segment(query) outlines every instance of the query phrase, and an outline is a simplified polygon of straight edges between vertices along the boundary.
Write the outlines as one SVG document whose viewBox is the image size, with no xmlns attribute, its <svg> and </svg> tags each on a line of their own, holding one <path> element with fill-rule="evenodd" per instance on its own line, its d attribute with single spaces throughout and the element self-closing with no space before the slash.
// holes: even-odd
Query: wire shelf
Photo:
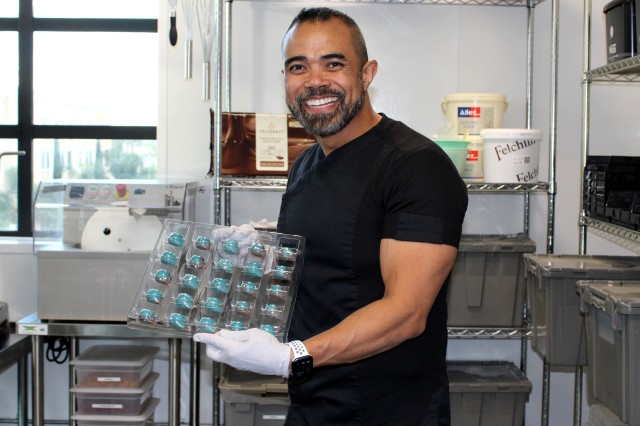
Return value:
<svg viewBox="0 0 640 426">
<path fill-rule="evenodd" d="M 442 5 L 462 5 L 495 6 L 534 7 L 544 0 L 534 0 L 530 1 L 526 0 L 325 0 L 321 2 L 332 3 L 347 3 L 370 4 L 419 4 Z M 261 0 L 264 1 L 281 1 L 297 2 L 301 0 Z M 306 0 L 312 2 L 316 2 L 316 0 Z"/>
<path fill-rule="evenodd" d="M 584 78 L 585 81 L 601 82 L 627 83 L 640 82 L 640 56 L 635 56 L 599 67 L 586 72 Z"/>
<path fill-rule="evenodd" d="M 512 338 L 528 338 L 532 336 L 532 329 L 528 327 L 516 328 L 503 328 L 465 327 L 457 328 L 459 327 L 448 327 L 448 338 L 454 338 L 477 339 L 481 338 L 485 339 L 490 338 L 511 339 Z"/>
<path fill-rule="evenodd" d="M 603 238 L 635 252 L 640 252 L 640 231 L 627 228 L 626 227 L 589 217 L 585 217 L 586 224 L 590 231 Z"/>
<path fill-rule="evenodd" d="M 230 176 L 221 178 L 221 188 L 225 189 L 257 191 L 282 191 L 286 189 L 287 178 L 281 177 L 268 177 L 264 176 L 258 177 L 241 177 Z M 468 191 L 473 192 L 493 193 L 528 192 L 546 192 L 550 186 L 545 182 L 539 182 L 528 184 L 483 183 L 481 182 L 468 183 L 466 185 Z"/>
</svg>

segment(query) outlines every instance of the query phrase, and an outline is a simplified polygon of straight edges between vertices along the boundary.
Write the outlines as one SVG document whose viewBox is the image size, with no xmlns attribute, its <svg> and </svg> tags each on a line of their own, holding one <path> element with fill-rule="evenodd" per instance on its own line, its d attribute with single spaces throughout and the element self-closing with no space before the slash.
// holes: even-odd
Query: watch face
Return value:
<svg viewBox="0 0 640 426">
<path fill-rule="evenodd" d="M 292 362 L 292 369 L 291 380 L 295 383 L 299 383 L 307 380 L 311 378 L 313 369 L 313 359 L 310 355 L 297 358 Z"/>
</svg>

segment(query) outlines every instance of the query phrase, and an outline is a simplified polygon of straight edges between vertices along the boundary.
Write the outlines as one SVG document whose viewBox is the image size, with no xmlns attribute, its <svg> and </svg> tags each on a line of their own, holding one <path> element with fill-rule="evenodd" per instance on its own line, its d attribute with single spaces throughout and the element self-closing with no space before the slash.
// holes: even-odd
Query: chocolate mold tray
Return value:
<svg viewBox="0 0 640 426">
<path fill-rule="evenodd" d="M 299 274 L 303 261 L 305 239 L 300 236 L 255 230 L 249 227 L 230 227 L 166 219 L 146 268 L 138 290 L 129 310 L 127 321 L 128 327 L 148 329 L 181 336 L 202 332 L 215 332 L 221 329 L 240 330 L 257 327 L 272 334 L 282 342 L 288 329 L 295 300 Z"/>
</svg>

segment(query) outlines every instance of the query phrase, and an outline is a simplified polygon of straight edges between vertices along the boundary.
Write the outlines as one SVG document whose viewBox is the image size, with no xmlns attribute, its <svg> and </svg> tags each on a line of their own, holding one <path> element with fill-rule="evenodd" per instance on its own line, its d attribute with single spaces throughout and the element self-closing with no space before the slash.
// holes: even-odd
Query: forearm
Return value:
<svg viewBox="0 0 640 426">
<path fill-rule="evenodd" d="M 425 316 L 418 312 L 408 313 L 406 307 L 400 306 L 393 300 L 381 299 L 355 312 L 334 327 L 305 341 L 305 345 L 310 353 L 314 356 L 314 365 L 318 366 L 354 362 L 388 350 L 415 336 L 419 335 L 424 329 L 426 322 Z"/>
</svg>

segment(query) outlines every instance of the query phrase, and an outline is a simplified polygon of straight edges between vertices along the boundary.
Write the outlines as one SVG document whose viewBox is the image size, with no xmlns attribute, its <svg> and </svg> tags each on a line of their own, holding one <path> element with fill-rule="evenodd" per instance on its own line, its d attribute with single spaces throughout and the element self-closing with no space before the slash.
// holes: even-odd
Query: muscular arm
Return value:
<svg viewBox="0 0 640 426">
<path fill-rule="evenodd" d="M 383 298 L 356 311 L 334 327 L 305 341 L 305 345 L 313 357 L 315 366 L 353 362 L 390 349 L 422 333 L 425 327 L 427 317 L 442 285 L 454 263 L 457 251 L 454 246 L 383 239 L 380 248 L 380 260 L 382 277 L 385 284 L 385 293 Z"/>
</svg>

